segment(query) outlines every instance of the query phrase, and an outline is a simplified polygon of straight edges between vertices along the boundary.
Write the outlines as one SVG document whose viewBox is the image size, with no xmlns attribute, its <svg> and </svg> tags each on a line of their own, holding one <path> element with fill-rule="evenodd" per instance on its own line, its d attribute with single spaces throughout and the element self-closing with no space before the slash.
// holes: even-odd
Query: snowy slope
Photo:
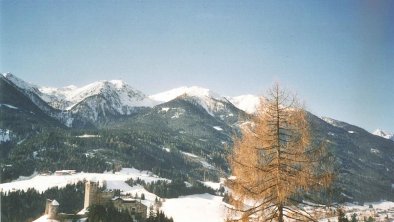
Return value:
<svg viewBox="0 0 394 222">
<path fill-rule="evenodd" d="M 36 105 L 45 113 L 55 118 L 57 114 L 54 111 L 46 102 L 44 98 L 43 99 L 44 95 L 40 92 L 39 87 L 33 84 L 26 82 L 23 80 L 10 73 L 4 73 L 6 74 L 1 74 L 4 78 L 6 80 L 17 88 L 17 90 L 21 92 L 25 95 Z"/>
<path fill-rule="evenodd" d="M 48 102 L 48 104 L 55 108 L 62 110 L 66 110 L 67 108 L 68 107 L 72 105 L 71 101 L 67 99 L 67 95 L 71 94 L 73 91 L 77 89 L 77 87 L 73 85 L 72 85 L 61 88 L 45 87 L 39 87 L 39 91 L 43 94 L 41 94 L 41 99 L 42 97 L 44 101 Z"/>
<path fill-rule="evenodd" d="M 39 91 L 39 87 L 33 84 L 26 82 L 10 73 L 6 73 L 4 74 L 0 74 L 0 78 L 5 81 L 8 85 L 21 93 L 25 96 L 45 114 L 59 121 L 65 125 L 69 125 L 67 123 L 70 119 L 70 115 L 66 113 L 63 113 L 59 110 L 54 108 L 48 104 L 45 100 L 45 95 Z"/>
<path fill-rule="evenodd" d="M 260 103 L 260 97 L 253 95 L 249 95 L 251 94 L 247 95 L 243 95 L 235 97 L 230 97 L 228 98 L 231 103 L 232 103 L 238 108 L 246 112 L 247 113 L 252 114 L 256 112 L 259 107 Z"/>
<path fill-rule="evenodd" d="M 382 137 L 386 139 L 393 140 L 394 142 L 394 133 L 389 132 L 381 130 L 382 129 L 378 129 L 376 130 L 372 133 L 372 134 Z"/>
<path fill-rule="evenodd" d="M 38 86 L 34 85 L 35 84 L 28 83 L 21 79 L 10 73 L 5 73 L 3 74 L 2 74 L 6 79 L 14 84 L 19 88 L 23 90 L 25 90 L 31 92 L 39 93 Z"/>
<path fill-rule="evenodd" d="M 321 117 L 321 119 L 333 126 L 341 128 L 343 128 L 348 125 L 349 124 L 347 124 L 344 122 L 340 121 L 327 117 Z"/>
</svg>

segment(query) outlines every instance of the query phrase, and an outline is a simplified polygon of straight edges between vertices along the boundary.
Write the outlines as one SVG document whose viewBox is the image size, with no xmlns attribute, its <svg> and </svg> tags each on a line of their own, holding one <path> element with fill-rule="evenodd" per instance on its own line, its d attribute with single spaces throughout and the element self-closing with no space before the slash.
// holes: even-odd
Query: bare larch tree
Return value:
<svg viewBox="0 0 394 222">
<path fill-rule="evenodd" d="M 259 109 L 249 125 L 242 127 L 242 136 L 235 139 L 233 151 L 229 158 L 233 177 L 228 180 L 227 184 L 231 192 L 230 202 L 237 214 L 228 221 L 277 221 L 282 222 L 286 219 L 314 221 L 313 216 L 299 207 L 299 202 L 295 196 L 301 193 L 313 190 L 317 188 L 326 187 L 331 183 L 332 175 L 328 169 L 320 162 L 325 153 L 325 149 L 320 145 L 313 145 L 306 112 L 293 95 L 283 90 L 276 84 L 262 101 Z"/>
</svg>

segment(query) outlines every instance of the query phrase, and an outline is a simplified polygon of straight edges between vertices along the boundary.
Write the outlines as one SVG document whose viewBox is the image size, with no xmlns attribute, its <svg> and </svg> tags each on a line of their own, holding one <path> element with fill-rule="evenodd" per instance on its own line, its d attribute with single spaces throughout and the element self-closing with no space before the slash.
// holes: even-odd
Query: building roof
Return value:
<svg viewBox="0 0 394 222">
<path fill-rule="evenodd" d="M 119 200 L 125 203 L 139 203 L 141 202 L 136 200 L 138 199 L 131 198 L 127 198 L 116 196 L 117 197 L 113 197 L 112 200 L 113 201 Z"/>
<path fill-rule="evenodd" d="M 54 199 L 51 203 L 51 205 L 57 206 L 61 205 L 55 200 Z"/>
</svg>

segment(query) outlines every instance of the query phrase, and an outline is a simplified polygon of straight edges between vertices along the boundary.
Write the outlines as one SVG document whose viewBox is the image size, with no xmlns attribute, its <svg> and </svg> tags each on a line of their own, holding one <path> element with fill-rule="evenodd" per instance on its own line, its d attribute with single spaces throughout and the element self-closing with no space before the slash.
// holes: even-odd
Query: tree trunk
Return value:
<svg viewBox="0 0 394 222">
<path fill-rule="evenodd" d="M 278 218 L 278 222 L 284 222 L 283 215 L 283 206 L 281 203 L 278 208 L 278 212 L 279 214 Z"/>
</svg>

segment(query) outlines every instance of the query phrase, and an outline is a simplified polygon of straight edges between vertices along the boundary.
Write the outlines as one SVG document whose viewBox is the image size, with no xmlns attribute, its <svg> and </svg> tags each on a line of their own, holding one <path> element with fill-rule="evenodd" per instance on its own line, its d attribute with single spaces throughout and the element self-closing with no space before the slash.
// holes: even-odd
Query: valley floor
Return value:
<svg viewBox="0 0 394 222">
<path fill-rule="evenodd" d="M 28 178 L 21 178 L 12 182 L 0 184 L 0 190 L 5 193 L 17 190 L 25 190 L 32 188 L 42 192 L 52 187 L 64 187 L 68 184 L 74 184 L 79 181 L 90 180 L 105 181 L 107 189 L 118 189 L 122 191 L 126 194 L 139 195 L 144 194 L 146 199 L 142 201 L 147 207 L 155 205 L 156 195 L 145 190 L 141 185 L 129 186 L 125 181 L 131 178 L 135 179 L 139 178 L 144 181 L 149 182 L 160 180 L 166 180 L 146 171 L 142 171 L 132 168 L 126 168 L 118 172 L 114 173 L 110 172 L 100 173 L 78 173 L 70 175 L 33 175 Z M 226 204 L 222 201 L 223 197 L 207 194 L 195 194 L 197 195 L 182 196 L 177 198 L 167 199 L 163 199 L 161 209 L 168 216 L 173 218 L 175 222 L 221 222 L 225 220 L 226 216 Z M 382 201 L 375 203 L 366 203 L 362 206 L 351 204 L 346 204 L 342 206 L 346 213 L 349 219 L 355 212 L 360 221 L 371 216 L 377 221 L 394 221 L 394 202 Z M 320 220 L 322 222 L 337 221 L 336 216 Z M 213 187 L 219 187 L 219 183 L 205 182 L 206 185 Z"/>
</svg>

